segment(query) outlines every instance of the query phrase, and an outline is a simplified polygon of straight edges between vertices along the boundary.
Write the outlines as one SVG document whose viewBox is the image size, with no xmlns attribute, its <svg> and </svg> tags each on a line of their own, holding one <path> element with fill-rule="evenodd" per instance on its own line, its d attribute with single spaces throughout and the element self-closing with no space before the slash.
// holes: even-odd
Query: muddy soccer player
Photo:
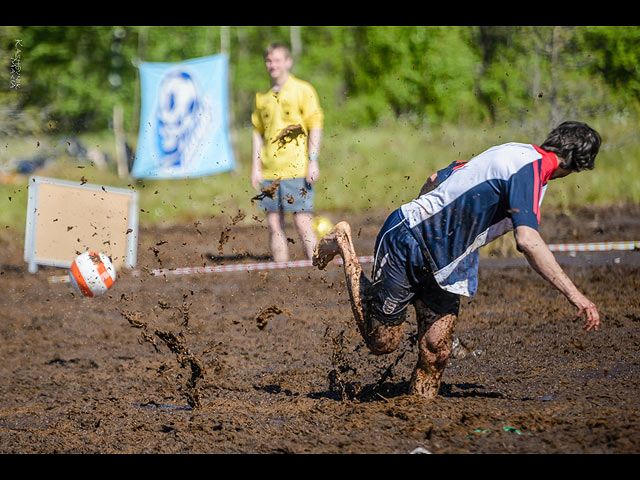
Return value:
<svg viewBox="0 0 640 480">
<path fill-rule="evenodd" d="M 478 248 L 513 230 L 518 250 L 523 253 L 531 267 L 564 295 L 577 310 L 576 319 L 583 317 L 585 331 L 598 330 L 599 316 L 596 306 L 581 293 L 559 265 L 539 234 L 540 206 L 549 181 L 572 173 L 592 168 L 601 144 L 600 135 L 583 122 L 565 122 L 552 131 L 541 145 L 509 143 L 493 147 L 465 162 L 455 162 L 430 176 L 417 198 L 394 211 L 386 220 L 376 239 L 371 280 L 365 276 L 357 258 L 348 222 L 341 222 L 317 243 L 312 264 L 323 270 L 336 255 L 342 256 L 348 289 L 357 326 L 371 352 L 377 355 L 389 353 L 398 348 L 409 303 L 415 307 L 418 329 L 418 359 L 410 381 L 410 393 L 433 399 L 438 393 L 441 379 L 450 352 L 461 296 L 473 297 L 477 289 Z"/>
</svg>

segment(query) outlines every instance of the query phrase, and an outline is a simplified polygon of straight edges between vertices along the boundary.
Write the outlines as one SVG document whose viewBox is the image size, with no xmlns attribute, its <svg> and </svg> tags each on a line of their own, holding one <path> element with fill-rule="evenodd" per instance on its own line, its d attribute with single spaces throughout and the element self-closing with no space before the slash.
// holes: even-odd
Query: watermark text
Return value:
<svg viewBox="0 0 640 480">
<path fill-rule="evenodd" d="M 22 42 L 20 39 L 16 39 L 14 45 L 14 54 L 11 60 L 10 67 L 11 71 L 10 80 L 10 89 L 19 89 L 21 85 L 21 73 L 22 69 L 21 62 Z"/>
</svg>

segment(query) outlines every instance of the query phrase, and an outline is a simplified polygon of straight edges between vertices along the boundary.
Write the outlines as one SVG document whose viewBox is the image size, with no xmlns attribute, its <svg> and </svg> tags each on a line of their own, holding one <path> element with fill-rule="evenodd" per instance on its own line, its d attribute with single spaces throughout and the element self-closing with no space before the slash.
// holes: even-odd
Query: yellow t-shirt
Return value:
<svg viewBox="0 0 640 480">
<path fill-rule="evenodd" d="M 256 131 L 262 136 L 264 141 L 261 154 L 262 168 L 262 175 L 265 180 L 273 180 L 279 178 L 299 178 L 305 176 L 308 159 L 307 150 L 307 140 L 309 131 L 313 129 L 322 129 L 323 115 L 315 90 L 309 83 L 299 79 L 290 74 L 287 80 L 278 93 L 271 90 L 256 93 L 254 110 L 251 119 Z M 292 127 L 289 133 L 283 136 L 283 130 L 288 127 Z"/>
</svg>

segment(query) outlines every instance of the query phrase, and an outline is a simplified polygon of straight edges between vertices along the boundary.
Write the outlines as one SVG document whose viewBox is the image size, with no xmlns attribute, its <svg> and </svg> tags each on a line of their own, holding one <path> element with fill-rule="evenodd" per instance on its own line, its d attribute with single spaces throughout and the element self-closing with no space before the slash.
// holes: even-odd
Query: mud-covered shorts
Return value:
<svg viewBox="0 0 640 480">
<path fill-rule="evenodd" d="M 408 228 L 406 221 L 399 208 L 388 217 L 377 237 L 374 253 L 374 262 L 371 281 L 363 290 L 361 295 L 365 315 L 372 316 L 385 325 L 398 325 L 405 321 L 407 306 L 418 298 L 437 315 L 458 314 L 460 301 L 459 295 L 443 290 L 438 284 L 433 276 L 430 266 L 419 245 Z"/>
<path fill-rule="evenodd" d="M 306 178 L 295 178 L 293 179 L 282 179 L 277 189 L 272 198 L 264 197 L 260 202 L 260 207 L 268 212 L 275 212 L 279 211 L 290 212 L 300 212 L 313 213 L 314 205 L 314 185 L 307 183 Z M 264 182 L 260 185 L 263 189 L 268 187 L 274 182 L 269 180 Z"/>
</svg>

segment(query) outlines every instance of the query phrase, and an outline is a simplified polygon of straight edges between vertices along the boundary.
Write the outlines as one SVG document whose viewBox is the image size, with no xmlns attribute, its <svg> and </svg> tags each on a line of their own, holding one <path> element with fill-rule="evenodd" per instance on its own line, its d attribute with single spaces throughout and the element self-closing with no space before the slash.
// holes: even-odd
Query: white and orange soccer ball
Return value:
<svg viewBox="0 0 640 480">
<path fill-rule="evenodd" d="M 83 295 L 89 297 L 93 297 L 101 295 L 111 288 L 115 281 L 116 277 L 116 271 L 109 257 L 101 253 L 97 252 L 88 251 L 76 257 L 69 270 L 70 283 Z"/>
</svg>

